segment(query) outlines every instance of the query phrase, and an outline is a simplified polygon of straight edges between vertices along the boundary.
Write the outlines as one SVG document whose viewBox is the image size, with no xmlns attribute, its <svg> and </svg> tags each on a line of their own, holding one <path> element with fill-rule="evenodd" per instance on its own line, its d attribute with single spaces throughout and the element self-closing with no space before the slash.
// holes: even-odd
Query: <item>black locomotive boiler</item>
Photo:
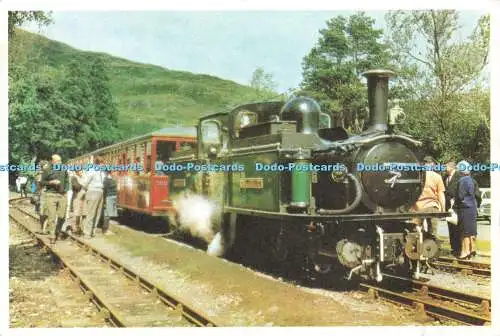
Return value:
<svg viewBox="0 0 500 336">
<path fill-rule="evenodd" d="M 446 217 L 445 213 L 413 213 L 409 211 L 420 195 L 425 181 L 425 173 L 417 170 L 398 169 L 406 164 L 418 164 L 416 152 L 421 142 L 396 130 L 393 124 L 388 123 L 388 85 L 392 72 L 385 70 L 372 70 L 362 74 L 367 77 L 369 110 L 369 119 L 364 131 L 351 137 L 343 128 L 332 127 L 329 118 L 312 98 L 296 97 L 286 102 L 265 102 L 242 105 L 228 112 L 213 114 L 200 119 L 198 125 L 198 144 L 196 149 L 177 153 L 171 159 L 173 163 L 185 164 L 192 163 L 210 168 L 197 171 L 170 172 L 170 188 L 174 198 L 190 191 L 216 203 L 215 230 L 220 233 L 226 252 L 239 242 L 251 239 L 261 240 L 275 260 L 284 261 L 292 255 L 303 254 L 320 274 L 341 268 L 350 279 L 355 274 L 380 281 L 385 271 L 400 269 L 411 272 L 418 277 L 422 263 L 438 254 L 438 245 L 434 237 L 412 222 L 413 218 Z"/>
</svg>

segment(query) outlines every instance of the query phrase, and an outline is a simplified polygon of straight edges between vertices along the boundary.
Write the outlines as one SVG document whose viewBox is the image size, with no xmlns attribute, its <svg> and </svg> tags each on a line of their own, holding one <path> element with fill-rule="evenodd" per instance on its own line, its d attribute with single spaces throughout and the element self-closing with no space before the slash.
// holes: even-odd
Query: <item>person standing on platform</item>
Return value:
<svg viewBox="0 0 500 336">
<path fill-rule="evenodd" d="M 470 164 L 466 161 L 461 161 L 458 165 L 460 169 L 460 177 L 456 194 L 454 206 L 458 219 L 458 225 L 461 235 L 461 251 L 458 259 L 469 259 L 476 255 L 476 249 L 475 242 L 477 234 L 477 212 L 476 189 L 474 182 L 470 174 Z"/>
<path fill-rule="evenodd" d="M 69 184 L 67 171 L 58 170 L 54 170 L 54 165 L 61 163 L 61 157 L 55 153 L 52 157 L 52 165 L 49 170 L 44 171 L 42 175 L 41 184 L 45 188 L 43 204 L 44 208 L 42 211 L 44 215 L 47 215 L 46 227 L 42 228 L 44 234 L 49 234 L 51 230 L 53 235 L 51 239 L 54 244 L 61 235 L 61 230 L 65 220 L 66 210 L 67 205 L 66 194 Z M 56 225 L 52 231 L 51 227 L 54 223 Z"/>
<path fill-rule="evenodd" d="M 20 189 L 21 197 L 27 197 L 27 188 L 28 180 L 26 176 L 23 175 L 19 177 L 20 183 Z"/>
<path fill-rule="evenodd" d="M 16 191 L 17 193 L 21 193 L 21 178 L 19 175 L 16 179 L 15 184 L 16 182 Z"/>
<path fill-rule="evenodd" d="M 117 204 L 117 184 L 112 175 L 111 172 L 107 172 L 106 177 L 104 183 L 104 195 L 105 205 L 104 210 L 103 217 L 102 234 L 106 235 L 112 234 L 109 230 L 109 224 L 110 218 L 118 216 L 116 202 Z"/>
<path fill-rule="evenodd" d="M 45 231 L 45 222 L 47 218 L 47 214 L 45 212 L 44 204 L 45 198 L 45 194 L 44 187 L 42 184 L 42 178 L 43 174 L 50 171 L 50 166 L 48 161 L 44 160 L 40 162 L 41 172 L 38 173 L 36 178 L 37 182 L 38 196 L 38 203 L 39 215 L 41 231 L 43 234 Z"/>
<path fill-rule="evenodd" d="M 445 191 L 446 211 L 450 211 L 452 208 L 454 202 L 458 187 L 458 183 L 460 179 L 460 175 L 456 168 L 456 162 L 451 161 L 446 164 L 446 174 L 444 179 Z M 455 217 L 448 219 L 447 221 L 449 236 L 451 250 L 453 255 L 457 257 L 459 256 L 461 249 L 461 242 L 460 233 L 458 230 L 458 222 Z"/>
<path fill-rule="evenodd" d="M 426 176 L 425 180 L 425 184 L 421 194 L 415 205 L 413 206 L 413 210 L 417 212 L 442 212 L 445 208 L 445 189 L 441 175 L 434 171 L 430 170 L 425 171 Z M 434 235 L 433 227 L 431 219 L 427 218 L 425 220 L 427 228 L 424 224 L 424 229 L 429 235 Z M 430 168 L 435 165 L 435 160 L 429 156 L 425 156 L 423 162 L 424 164 Z M 423 225 L 417 218 L 416 223 L 418 225 Z"/>
<path fill-rule="evenodd" d="M 71 184 L 73 192 L 72 199 L 72 214 L 75 220 L 74 225 L 72 229 L 73 233 L 79 235 L 83 234 L 82 224 L 84 220 L 85 216 L 84 210 L 85 208 L 85 197 L 86 191 L 82 186 L 83 176 L 83 172 L 79 169 L 71 178 Z"/>
<path fill-rule="evenodd" d="M 93 169 L 88 171 L 82 179 L 81 184 L 86 191 L 85 200 L 85 213 L 86 217 L 84 223 L 83 234 L 84 238 L 89 238 L 94 237 L 96 228 L 102 213 L 103 204 L 103 200 L 104 178 L 105 180 L 104 172 L 98 169 Z M 94 158 L 94 165 L 102 165 L 103 159 L 98 156 Z"/>
</svg>

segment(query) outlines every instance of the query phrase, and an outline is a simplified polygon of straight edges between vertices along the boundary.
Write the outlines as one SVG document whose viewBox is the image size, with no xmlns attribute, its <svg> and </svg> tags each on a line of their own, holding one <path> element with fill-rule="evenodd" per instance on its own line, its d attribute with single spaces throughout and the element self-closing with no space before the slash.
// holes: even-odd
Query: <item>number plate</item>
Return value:
<svg viewBox="0 0 500 336">
<path fill-rule="evenodd" d="M 243 189 L 262 189 L 263 187 L 263 178 L 243 178 L 241 179 L 240 180 L 240 188 Z"/>
</svg>

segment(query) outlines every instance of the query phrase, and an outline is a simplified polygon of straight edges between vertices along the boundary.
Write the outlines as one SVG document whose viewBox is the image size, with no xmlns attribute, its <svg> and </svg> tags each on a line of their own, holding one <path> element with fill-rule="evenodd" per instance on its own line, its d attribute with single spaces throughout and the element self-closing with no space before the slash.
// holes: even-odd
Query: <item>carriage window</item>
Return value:
<svg viewBox="0 0 500 336">
<path fill-rule="evenodd" d="M 170 158 L 173 152 L 175 152 L 175 142 L 169 141 L 157 141 L 156 147 L 156 151 L 157 161 L 160 161 L 167 162 Z"/>
<path fill-rule="evenodd" d="M 216 121 L 210 120 L 202 123 L 201 129 L 202 135 L 202 139 L 204 144 L 210 144 L 219 145 L 221 142 L 221 131 L 219 126 Z"/>
<path fill-rule="evenodd" d="M 331 118 L 328 114 L 324 113 L 321 113 L 320 116 L 319 129 L 330 128 L 331 128 Z"/>
</svg>

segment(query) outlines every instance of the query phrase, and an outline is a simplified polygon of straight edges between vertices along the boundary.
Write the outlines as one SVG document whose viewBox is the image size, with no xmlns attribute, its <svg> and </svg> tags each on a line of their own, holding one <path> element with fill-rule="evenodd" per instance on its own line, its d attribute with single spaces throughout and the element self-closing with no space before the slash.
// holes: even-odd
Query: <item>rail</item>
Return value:
<svg viewBox="0 0 500 336">
<path fill-rule="evenodd" d="M 491 299 L 489 298 L 464 293 L 438 286 L 430 285 L 420 281 L 384 274 L 384 281 L 381 283 L 364 282 L 360 284 L 361 289 L 367 291 L 372 295 L 394 303 L 401 304 L 415 308 L 418 314 L 425 315 L 441 320 L 448 320 L 467 325 L 479 326 L 491 324 Z"/>
<path fill-rule="evenodd" d="M 466 275 L 474 275 L 482 277 L 491 277 L 491 268 L 489 263 L 480 262 L 471 260 L 461 260 L 453 258 L 445 257 L 440 257 L 431 263 L 432 267 L 448 271 L 460 272 Z"/>
<path fill-rule="evenodd" d="M 72 242 L 83 248 L 114 270 L 118 270 L 122 274 L 133 281 L 143 289 L 157 296 L 159 300 L 174 310 L 193 325 L 210 327 L 220 325 L 194 308 L 184 304 L 182 300 L 145 277 L 94 247 L 87 242 L 73 235 L 68 235 Z M 64 257 L 54 249 L 54 245 L 50 243 L 47 238 L 38 234 L 19 219 L 10 211 L 9 216 L 15 223 L 33 236 L 39 243 L 42 246 L 56 257 L 73 278 L 78 281 L 80 286 L 85 293 L 112 324 L 118 327 L 126 327 L 127 323 L 118 311 L 114 310 L 106 303 L 104 299 L 100 298 L 95 289 L 82 278 L 84 278 L 70 263 L 66 262 Z M 8 201 L 13 206 L 11 210 L 15 209 L 25 216 L 29 216 L 33 220 L 38 220 L 35 215 L 19 207 L 14 206 L 16 202 L 24 198 L 13 198 Z"/>
</svg>

